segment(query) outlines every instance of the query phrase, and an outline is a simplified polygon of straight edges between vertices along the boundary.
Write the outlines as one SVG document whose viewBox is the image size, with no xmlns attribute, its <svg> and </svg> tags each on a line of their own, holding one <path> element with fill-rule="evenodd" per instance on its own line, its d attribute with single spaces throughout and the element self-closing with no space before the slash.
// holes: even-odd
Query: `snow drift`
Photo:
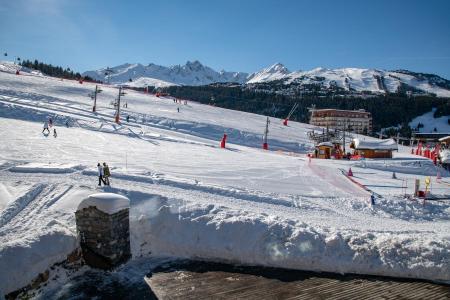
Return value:
<svg viewBox="0 0 450 300">
<path fill-rule="evenodd" d="M 132 221 L 134 247 L 140 245 L 139 253 L 146 253 L 212 260 L 251 265 L 258 265 L 296 269 L 345 273 L 354 273 L 429 279 L 450 281 L 450 237 L 438 241 L 430 237 L 416 237 L 406 234 L 383 232 L 375 232 L 341 231 L 335 228 L 313 227 L 303 222 L 267 215 L 259 215 L 254 213 L 227 209 L 216 205 L 201 206 L 172 199 L 157 198 L 152 200 L 158 203 L 149 203 L 133 208 L 137 213 Z"/>
</svg>

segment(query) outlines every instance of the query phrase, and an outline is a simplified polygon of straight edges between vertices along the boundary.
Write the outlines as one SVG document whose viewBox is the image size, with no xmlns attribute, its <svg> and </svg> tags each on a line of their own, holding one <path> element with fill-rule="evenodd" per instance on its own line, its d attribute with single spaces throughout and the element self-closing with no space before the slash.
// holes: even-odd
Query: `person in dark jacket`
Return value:
<svg viewBox="0 0 450 300">
<path fill-rule="evenodd" d="M 44 127 L 42 132 L 44 135 L 45 130 L 47 130 L 47 134 L 49 134 L 50 133 L 49 128 L 48 122 L 46 120 L 44 123 Z"/>
<path fill-rule="evenodd" d="M 102 166 L 101 166 L 99 162 L 97 166 L 98 168 L 98 173 L 99 179 L 98 186 L 101 186 L 101 183 L 102 181 L 105 186 L 106 184 L 106 183 L 103 178 L 104 174 L 104 170 Z"/>
<path fill-rule="evenodd" d="M 103 173 L 104 173 L 103 175 L 107 186 L 108 185 L 109 187 L 110 183 L 109 178 L 111 176 L 109 167 L 106 163 L 105 161 L 103 164 Z"/>
</svg>

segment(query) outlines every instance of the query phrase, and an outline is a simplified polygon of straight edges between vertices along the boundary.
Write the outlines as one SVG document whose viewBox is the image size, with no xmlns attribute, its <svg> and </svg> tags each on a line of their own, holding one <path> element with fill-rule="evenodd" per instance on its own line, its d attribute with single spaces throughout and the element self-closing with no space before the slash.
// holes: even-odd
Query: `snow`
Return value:
<svg viewBox="0 0 450 300">
<path fill-rule="evenodd" d="M 101 81 L 119 85 L 124 85 L 132 87 L 144 87 L 148 86 L 163 87 L 178 85 L 206 85 L 218 82 L 234 82 L 242 84 L 248 84 L 268 82 L 276 80 L 281 80 L 288 84 L 294 82 L 304 84 L 320 84 L 327 88 L 335 85 L 348 91 L 353 90 L 358 92 L 369 91 L 375 93 L 396 93 L 401 83 L 406 84 L 424 92 L 435 94 L 439 97 L 450 97 L 450 90 L 438 86 L 430 82 L 406 73 L 374 69 L 356 68 L 341 68 L 337 69 L 317 68 L 307 71 L 298 71 L 290 72 L 283 64 L 278 63 L 253 73 L 216 71 L 209 67 L 205 66 L 198 61 L 187 61 L 185 65 L 176 65 L 168 67 L 157 65 L 151 63 L 145 66 L 137 63 L 131 64 L 127 63 L 111 68 L 103 68 L 93 71 L 87 71 L 81 74 Z M 34 76 L 44 76 L 39 72 L 33 71 L 9 62 L 0 62 L 0 71 L 4 72 L 13 73 L 20 70 Z"/>
<path fill-rule="evenodd" d="M 144 66 L 140 64 L 124 64 L 108 69 L 110 73 L 107 77 L 105 74 L 106 68 L 95 71 L 88 71 L 83 73 L 83 76 L 89 76 L 92 78 L 106 82 L 108 81 L 117 84 L 124 84 L 132 86 L 141 87 L 148 85 L 159 87 L 173 85 L 205 85 L 217 82 L 234 82 L 243 83 L 248 75 L 247 73 L 235 72 L 226 72 L 224 71 L 218 72 L 208 67 L 203 65 L 198 61 L 188 62 L 182 66 L 178 65 L 167 67 L 151 64 Z M 132 78 L 132 82 L 128 81 Z"/>
<path fill-rule="evenodd" d="M 0 213 L 9 203 L 18 198 L 25 193 L 28 189 L 20 184 L 15 182 L 7 183 L 0 182 Z"/>
<path fill-rule="evenodd" d="M 436 109 L 433 108 L 432 111 L 426 113 L 413 119 L 409 124 L 409 126 L 416 129 L 419 123 L 423 124 L 424 126 L 423 128 L 419 128 L 419 132 L 428 133 L 436 132 L 434 130 L 435 127 L 438 133 L 450 133 L 450 125 L 448 122 L 450 116 L 443 116 L 438 118 L 434 118 L 434 113 Z"/>
<path fill-rule="evenodd" d="M 287 219 L 280 216 L 266 215 L 248 211 L 230 210 L 224 211 L 220 206 L 211 204 L 207 207 L 196 207 L 180 202 L 161 199 L 159 203 L 145 208 L 150 210 L 154 207 L 159 208 L 157 212 L 149 212 L 151 217 L 139 216 L 133 237 L 138 240 L 145 236 L 146 243 L 141 251 L 186 257 L 200 257 L 205 259 L 225 261 L 235 263 L 253 264 L 296 269 L 345 273 L 349 272 L 408 277 L 448 278 L 448 259 L 449 255 L 448 240 L 439 241 L 425 236 L 414 238 L 408 233 L 394 232 L 367 232 L 356 234 L 351 230 L 338 230 L 332 227 L 325 229 L 310 225 L 300 220 Z M 448 212 L 443 214 L 448 216 Z"/>
<path fill-rule="evenodd" d="M 77 211 L 93 206 L 102 211 L 110 215 L 118 212 L 124 209 L 129 209 L 130 205 L 130 200 L 126 197 L 117 194 L 111 193 L 97 193 L 91 195 L 87 198 L 82 201 L 78 206 Z"/>
<path fill-rule="evenodd" d="M 288 74 L 290 73 L 288 69 L 283 65 L 279 63 L 277 63 L 261 71 L 252 74 L 248 76 L 247 81 L 247 83 L 251 83 L 262 82 L 277 80 L 282 79 Z"/>
<path fill-rule="evenodd" d="M 8 170 L 12 172 L 37 173 L 71 173 L 76 171 L 80 167 L 74 164 L 60 163 L 26 163 L 26 164 L 14 166 Z"/>
<path fill-rule="evenodd" d="M 295 122 L 283 127 L 282 120 L 271 118 L 269 133 L 269 152 L 261 149 L 266 117 L 204 105 L 189 101 L 187 105 L 176 104 L 169 98 L 160 98 L 129 90 L 124 98 L 129 107 L 122 109 L 121 124 L 114 124 L 114 110 L 110 104 L 119 91 L 115 86 L 101 85 L 103 92 L 98 96 L 96 113 L 92 113 L 92 101 L 87 95 L 95 89 L 95 84 L 39 76 L 25 72 L 20 76 L 0 71 L 0 140 L 9 142 L 0 145 L 0 290 L 5 294 L 23 287 L 40 273 L 62 260 L 78 246 L 74 213 L 85 198 L 98 193 L 115 193 L 130 200 L 130 229 L 133 260 L 161 256 L 186 257 L 260 265 L 345 273 L 350 272 L 450 281 L 450 203 L 446 201 L 427 201 L 424 206 L 420 201 L 403 199 L 404 194 L 412 194 L 415 180 L 419 178 L 422 187 L 426 176 L 431 176 L 433 197 L 450 198 L 449 174 L 441 169 L 442 180 L 436 180 L 437 169 L 430 160 L 410 154 L 411 148 L 400 146 L 393 160 L 368 159 L 360 161 L 307 159 L 306 154 L 315 147 L 306 133 L 320 128 Z M 111 169 L 111 187 L 97 187 L 97 163 L 106 161 Z M 370 206 L 370 193 L 342 175 L 351 166 L 355 181 L 380 195 L 374 207 Z M 51 115 L 59 133 L 57 138 L 42 135 L 42 124 Z M 224 132 L 228 135 L 227 149 L 220 148 L 219 143 Z M 361 140 L 370 141 L 378 139 L 360 136 Z M 397 179 L 392 178 L 392 170 L 397 171 Z M 130 114 L 130 122 L 122 121 Z"/>
<path fill-rule="evenodd" d="M 395 140 L 391 139 L 379 140 L 363 140 L 356 138 L 357 139 L 353 139 L 353 144 L 354 142 L 355 149 L 360 150 L 398 150 L 398 146 Z"/>
<path fill-rule="evenodd" d="M 158 88 L 161 87 L 166 87 L 176 85 L 178 84 L 176 84 L 162 80 L 157 79 L 148 77 L 141 77 L 137 79 L 127 83 L 124 85 L 131 87 L 140 87 L 153 86 Z"/>
<path fill-rule="evenodd" d="M 400 78 L 401 81 L 420 90 L 427 91 L 425 92 L 436 94 L 436 96 L 441 97 L 450 97 L 450 91 L 442 88 L 438 86 L 430 84 L 428 81 L 420 80 L 417 78 L 411 75 L 397 72 L 389 72 L 389 74 L 393 74 L 395 77 Z"/>
<path fill-rule="evenodd" d="M 13 63 L 14 62 L 4 61 L 0 61 L 0 70 L 1 72 L 14 73 L 19 70 L 19 72 L 21 68 L 20 66 Z"/>
<path fill-rule="evenodd" d="M 337 69 L 317 68 L 307 71 L 299 71 L 289 72 L 285 67 L 280 64 L 275 65 L 256 73 L 251 74 L 248 78 L 247 83 L 254 83 L 269 82 L 275 80 L 283 80 L 287 85 L 294 82 L 304 84 L 319 84 L 328 87 L 335 85 L 348 91 L 353 90 L 360 92 L 367 91 L 384 94 L 385 92 L 396 93 L 401 83 L 407 84 L 419 90 L 429 93 L 433 93 L 440 97 L 450 97 L 450 90 L 445 89 L 430 83 L 428 81 L 419 79 L 412 75 L 397 72 L 374 69 L 356 68 L 343 68 Z M 384 86 L 378 82 L 382 79 Z"/>
<path fill-rule="evenodd" d="M 323 142 L 321 143 L 320 143 L 316 146 L 324 146 L 333 147 L 333 144 L 330 142 Z"/>
</svg>

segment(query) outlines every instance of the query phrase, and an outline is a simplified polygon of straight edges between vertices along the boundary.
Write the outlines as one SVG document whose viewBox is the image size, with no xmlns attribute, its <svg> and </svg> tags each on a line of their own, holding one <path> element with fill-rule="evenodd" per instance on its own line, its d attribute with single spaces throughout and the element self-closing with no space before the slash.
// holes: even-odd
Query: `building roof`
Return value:
<svg viewBox="0 0 450 300">
<path fill-rule="evenodd" d="M 349 113 L 356 114 L 354 113 L 359 114 L 370 115 L 371 113 L 363 109 L 355 110 L 344 110 L 331 108 L 327 108 L 325 109 L 316 109 L 312 110 L 312 113 L 323 113 L 328 112 L 333 113 L 333 112 L 349 114 Z"/>
<path fill-rule="evenodd" d="M 448 136 L 446 136 L 439 139 L 440 142 L 447 141 L 445 140 L 450 140 L 450 135 Z"/>
<path fill-rule="evenodd" d="M 355 151 L 356 150 L 398 150 L 398 146 L 394 139 L 377 140 L 373 140 L 369 141 L 357 139 L 353 139 L 353 143 Z"/>
<path fill-rule="evenodd" d="M 330 142 L 324 142 L 320 143 L 317 145 L 318 147 L 321 146 L 333 147 L 333 144 Z"/>
</svg>

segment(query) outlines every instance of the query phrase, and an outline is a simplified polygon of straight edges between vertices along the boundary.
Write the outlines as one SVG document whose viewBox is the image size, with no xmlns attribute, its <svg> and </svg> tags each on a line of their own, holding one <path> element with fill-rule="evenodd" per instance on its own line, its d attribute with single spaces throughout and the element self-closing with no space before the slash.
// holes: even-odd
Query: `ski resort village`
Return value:
<svg viewBox="0 0 450 300">
<path fill-rule="evenodd" d="M 46 299 L 172 299 L 306 299 L 321 300 L 372 299 L 433 300 L 450 299 L 450 53 L 450 2 L 443 0 L 356 1 L 182 0 L 121 1 L 17 0 L 0 3 L 0 300 Z"/>
</svg>

